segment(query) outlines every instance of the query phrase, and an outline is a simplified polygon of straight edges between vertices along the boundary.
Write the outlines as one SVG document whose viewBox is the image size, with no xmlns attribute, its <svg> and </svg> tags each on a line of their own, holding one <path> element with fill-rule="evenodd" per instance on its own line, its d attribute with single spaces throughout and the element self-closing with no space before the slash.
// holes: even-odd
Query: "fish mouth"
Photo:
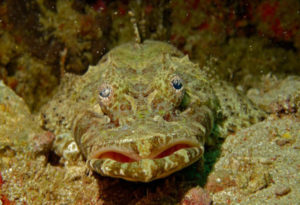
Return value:
<svg viewBox="0 0 300 205">
<path fill-rule="evenodd" d="M 127 155 L 115 151 L 113 152 L 110 151 L 104 152 L 98 156 L 100 158 L 92 158 L 87 160 L 87 164 L 91 169 L 104 176 L 108 176 L 116 178 L 121 178 L 129 181 L 142 182 L 149 182 L 157 179 L 166 177 L 179 170 L 190 165 L 200 159 L 204 151 L 204 147 L 202 146 L 197 147 L 187 144 L 183 144 L 179 143 L 172 146 L 163 150 L 158 154 L 155 155 L 151 158 L 144 158 L 136 159 Z"/>
<path fill-rule="evenodd" d="M 199 145 L 192 143 L 181 141 L 170 144 L 170 145 L 166 146 L 162 146 L 157 149 L 150 154 L 149 156 L 145 157 L 140 157 L 138 154 L 121 149 L 112 148 L 108 148 L 102 149 L 95 153 L 91 158 L 96 159 L 110 159 L 120 163 L 128 163 L 137 162 L 144 159 L 151 159 L 149 160 L 160 159 L 166 157 L 167 157 L 182 149 L 195 148 L 199 147 Z"/>
<path fill-rule="evenodd" d="M 148 182 L 165 177 L 185 167 L 186 167 L 200 159 L 204 151 L 203 144 L 194 140 L 181 139 L 169 144 L 164 145 L 153 148 L 152 152 L 147 156 L 141 157 L 138 153 L 138 151 L 127 151 L 123 148 L 118 148 L 112 147 L 102 148 L 96 152 L 87 159 L 87 164 L 91 169 L 104 176 L 108 176 L 116 178 L 121 178 L 129 181 L 142 182 Z"/>
</svg>

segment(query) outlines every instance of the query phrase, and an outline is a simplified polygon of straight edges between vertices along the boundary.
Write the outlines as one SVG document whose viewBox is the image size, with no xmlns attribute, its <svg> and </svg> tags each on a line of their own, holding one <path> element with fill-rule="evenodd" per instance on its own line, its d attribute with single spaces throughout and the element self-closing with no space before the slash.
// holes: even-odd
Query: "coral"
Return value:
<svg viewBox="0 0 300 205">
<path fill-rule="evenodd" d="M 223 3 L 220 1 L 213 2 L 201 1 L 173 1 L 169 4 L 172 10 L 170 20 L 172 24 L 170 31 L 170 37 L 171 43 L 175 45 L 185 53 L 189 55 L 192 59 L 196 59 L 202 66 L 206 60 L 210 55 L 215 54 L 221 52 L 219 46 L 224 43 L 226 36 L 226 23 L 224 20 L 226 13 L 222 8 Z M 218 6 L 213 5 L 215 2 Z"/>
<path fill-rule="evenodd" d="M 229 81 L 230 81 L 236 85 L 240 85 L 245 90 L 246 90 L 260 83 L 260 76 L 271 73 L 276 76 L 284 75 L 291 73 L 299 74 L 298 57 L 294 51 L 274 46 L 271 41 L 257 36 L 254 36 L 250 38 L 240 37 L 242 38 L 233 38 L 223 47 L 223 51 L 213 63 L 212 67 L 214 68 L 216 74 Z"/>
<path fill-rule="evenodd" d="M 264 35 L 274 39 L 278 41 L 288 42 L 292 42 L 295 47 L 299 48 L 299 40 L 297 40 L 300 34 L 299 31 L 300 25 L 299 21 L 300 19 L 298 14 L 300 6 L 299 1 L 295 0 L 279 1 L 269 0 L 265 0 L 260 3 L 256 8 L 254 14 L 253 20 L 257 25 L 258 32 L 262 35 Z"/>
<path fill-rule="evenodd" d="M 89 64 L 96 63 L 100 56 L 104 55 L 105 45 L 104 37 L 102 30 L 108 26 L 108 21 L 102 21 L 101 15 L 88 6 L 77 5 L 74 1 L 55 1 L 55 3 L 45 3 L 48 1 L 21 1 L 17 2 L 8 0 L 0 4 L 0 26 L 1 24 L 0 39 L 1 50 L 0 57 L 0 64 L 1 68 L 0 77 L 21 96 L 25 99 L 31 110 L 37 111 L 42 104 L 46 102 L 51 95 L 52 91 L 59 84 L 60 75 L 65 70 L 80 73 L 84 72 Z M 87 10 L 85 14 L 80 9 Z"/>
</svg>

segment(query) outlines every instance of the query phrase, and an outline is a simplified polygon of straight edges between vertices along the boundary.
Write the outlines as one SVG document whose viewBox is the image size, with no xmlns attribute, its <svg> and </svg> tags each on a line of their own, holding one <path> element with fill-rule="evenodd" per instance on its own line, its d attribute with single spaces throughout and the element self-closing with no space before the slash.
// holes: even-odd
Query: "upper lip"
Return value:
<svg viewBox="0 0 300 205">
<path fill-rule="evenodd" d="M 134 162 L 139 161 L 143 159 L 156 159 L 161 158 L 172 155 L 175 152 L 181 149 L 184 149 L 192 147 L 196 147 L 200 146 L 198 144 L 182 140 L 183 141 L 178 141 L 168 145 L 158 147 L 157 149 L 148 156 L 143 158 L 136 153 L 132 151 L 125 150 L 120 148 L 110 147 L 103 148 L 99 150 L 94 154 L 91 156 L 92 158 L 105 159 L 112 159 L 119 162 Z"/>
</svg>

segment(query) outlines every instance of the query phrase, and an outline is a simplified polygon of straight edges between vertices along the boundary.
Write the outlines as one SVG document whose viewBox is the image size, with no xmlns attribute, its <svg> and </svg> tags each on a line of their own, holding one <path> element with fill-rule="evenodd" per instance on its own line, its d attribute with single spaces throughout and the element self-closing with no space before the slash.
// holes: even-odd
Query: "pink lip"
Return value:
<svg viewBox="0 0 300 205">
<path fill-rule="evenodd" d="M 102 159 L 110 159 L 123 163 L 127 163 L 139 161 L 141 160 L 141 158 L 137 156 L 132 156 L 134 155 L 130 154 L 117 150 L 107 150 L 107 151 L 99 153 L 95 155 L 95 158 Z M 190 148 L 188 147 L 193 147 L 192 145 L 185 143 L 181 142 L 173 145 L 170 147 L 164 148 L 157 154 L 147 158 L 150 159 L 157 159 L 172 155 L 175 152 L 181 149 Z"/>
</svg>

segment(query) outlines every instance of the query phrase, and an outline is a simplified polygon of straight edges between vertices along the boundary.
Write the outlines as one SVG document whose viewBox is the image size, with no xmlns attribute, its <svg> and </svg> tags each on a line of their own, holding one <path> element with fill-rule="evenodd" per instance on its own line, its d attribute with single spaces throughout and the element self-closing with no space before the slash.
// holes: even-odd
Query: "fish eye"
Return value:
<svg viewBox="0 0 300 205">
<path fill-rule="evenodd" d="M 100 98 L 104 98 L 104 99 L 108 98 L 111 94 L 112 91 L 111 86 L 110 86 L 106 84 L 102 86 L 101 86 L 99 90 L 99 94 Z"/>
<path fill-rule="evenodd" d="M 176 76 L 172 78 L 171 83 L 174 89 L 179 91 L 180 90 L 184 87 L 183 86 L 181 78 L 180 78 L 177 76 Z"/>
</svg>

